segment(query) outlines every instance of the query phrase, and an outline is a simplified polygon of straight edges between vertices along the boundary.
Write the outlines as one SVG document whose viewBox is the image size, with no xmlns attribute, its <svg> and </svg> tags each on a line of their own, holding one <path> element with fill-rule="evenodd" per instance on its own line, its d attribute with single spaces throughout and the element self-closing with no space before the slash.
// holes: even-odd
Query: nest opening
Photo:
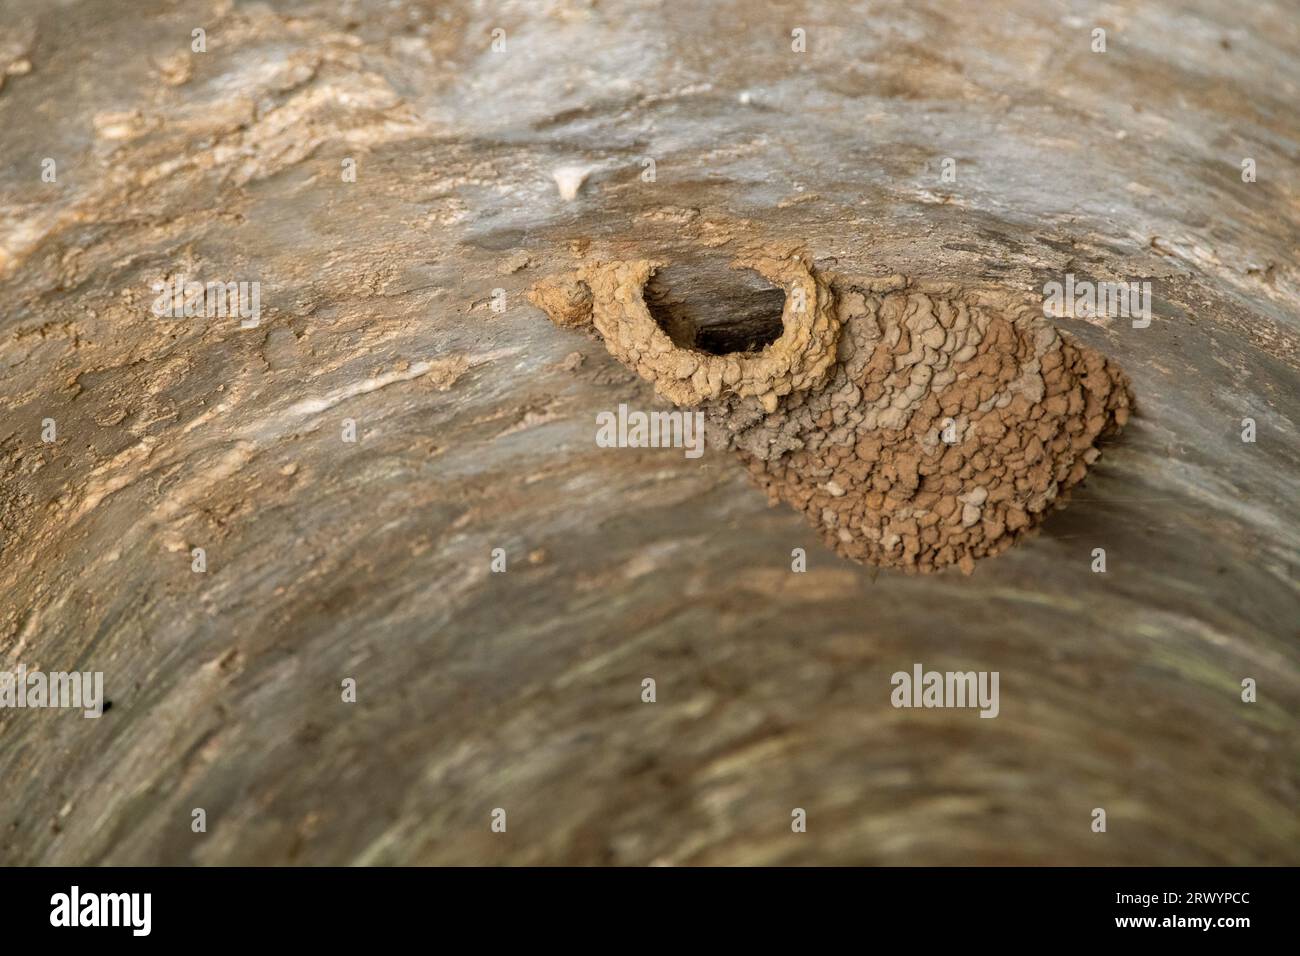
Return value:
<svg viewBox="0 0 1300 956">
<path fill-rule="evenodd" d="M 680 267 L 671 265 L 655 272 L 645 286 L 643 299 L 650 314 L 677 347 L 692 349 L 714 355 L 756 352 L 780 338 L 784 331 L 783 313 L 786 296 L 784 290 L 773 286 L 755 272 L 724 267 L 701 268 L 697 265 Z"/>
</svg>

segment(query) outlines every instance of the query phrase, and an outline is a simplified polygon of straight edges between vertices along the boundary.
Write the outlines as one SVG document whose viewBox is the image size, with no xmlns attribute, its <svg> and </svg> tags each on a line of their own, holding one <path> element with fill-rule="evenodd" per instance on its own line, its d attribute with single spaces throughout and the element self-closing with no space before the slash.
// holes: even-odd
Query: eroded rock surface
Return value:
<svg viewBox="0 0 1300 956">
<path fill-rule="evenodd" d="M 0 710 L 0 864 L 1270 864 L 1299 862 L 1300 614 L 1300 289 L 1295 161 L 1300 39 L 1292 2 L 1016 0 L 978 4 L 918 0 L 662 3 L 248 0 L 3 0 L 0 32 L 0 666 L 102 671 L 112 708 L 96 721 L 53 711 Z M 867 288 L 891 277 L 993 290 L 1035 306 L 1045 282 L 1081 278 L 1152 282 L 1150 327 L 1066 308 L 1052 320 L 1064 337 L 1120 363 L 1141 409 L 1037 534 L 965 574 L 910 575 L 847 560 L 822 545 L 821 508 L 882 500 L 836 521 L 873 525 L 906 541 L 895 498 L 910 484 L 908 427 L 867 466 L 858 428 L 918 372 L 889 372 L 904 341 L 906 291 Z M 525 290 L 582 262 L 658 261 L 685 314 L 712 283 L 677 284 L 669 270 L 752 258 L 810 251 L 814 273 L 859 286 L 836 347 L 863 344 L 768 416 L 757 396 L 707 398 L 708 434 L 734 440 L 762 476 L 801 455 L 818 474 L 787 476 L 817 522 L 765 501 L 733 452 L 598 448 L 595 416 L 620 405 L 673 407 L 599 344 L 551 323 Z M 890 675 L 912 667 L 1001 672 L 1000 716 L 891 707 Z M 261 324 L 151 315 L 152 283 L 179 274 L 212 281 L 261 281 Z M 1035 483 L 1076 455 L 1069 395 L 1098 381 L 1074 362 L 1058 456 L 1046 438 Z M 763 343 L 782 306 L 747 297 L 745 340 Z M 998 392 L 1005 364 L 972 357 L 965 366 Z M 947 450 L 902 508 L 975 462 L 942 475 Z M 584 287 L 561 293 L 574 323 L 591 311 Z M 997 333 L 1025 362 L 1036 340 Z M 791 808 L 808 810 L 807 833 L 790 832 Z M 509 810 L 509 833 L 489 830 L 496 807 Z M 1108 810 L 1108 834 L 1089 829 L 1095 807 Z M 1091 51 L 1093 28 L 1107 29 L 1108 52 Z M 657 703 L 641 702 L 644 678 L 658 680 Z M 340 701 L 342 679 L 357 681 L 357 703 Z"/>
</svg>

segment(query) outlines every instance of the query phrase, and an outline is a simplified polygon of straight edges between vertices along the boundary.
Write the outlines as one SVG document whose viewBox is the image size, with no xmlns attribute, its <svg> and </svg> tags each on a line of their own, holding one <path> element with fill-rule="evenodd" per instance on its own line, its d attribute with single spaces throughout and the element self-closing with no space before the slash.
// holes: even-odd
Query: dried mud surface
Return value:
<svg viewBox="0 0 1300 956">
<path fill-rule="evenodd" d="M 644 300 L 644 291 L 657 265 L 647 260 L 598 264 L 542 283 L 529 290 L 529 300 L 548 312 L 560 327 L 592 325 L 611 355 L 651 383 L 660 395 L 677 405 L 695 405 L 724 396 L 756 397 L 765 411 L 775 412 L 781 397 L 822 384 L 835 358 L 841 320 L 827 283 L 811 272 L 806 261 L 768 257 L 738 262 L 786 288 L 787 296 L 780 337 L 760 350 L 714 355 L 697 349 L 678 347 L 656 322 Z"/>
<path fill-rule="evenodd" d="M 840 555 L 875 565 L 926 572 L 957 563 L 969 575 L 977 558 L 999 553 L 1036 525 L 1100 456 L 1099 440 L 1114 434 L 1127 422 L 1132 399 L 1126 376 L 1097 351 L 1067 342 L 1029 306 L 1006 294 L 962 291 L 958 286 L 912 282 L 900 276 L 858 283 L 840 279 L 837 292 L 804 261 L 795 257 L 754 262 L 757 271 L 786 287 L 781 336 L 760 349 L 716 355 L 676 343 L 651 315 L 643 296 L 656 265 L 649 262 L 605 263 L 537 283 L 528 297 L 562 327 L 590 328 L 620 362 L 654 385 L 657 393 L 677 405 L 706 405 L 723 447 L 738 446 L 757 481 L 773 497 L 801 509 Z"/>
<path fill-rule="evenodd" d="M 1292 5 L 1121 0 L 1094 11 L 1056 0 L 950 3 L 348 2 L 5 2 L 0 38 L 0 668 L 103 670 L 111 710 L 95 721 L 56 711 L 0 710 L 0 862 L 7 864 L 980 864 L 1297 864 L 1300 553 L 1300 279 L 1297 275 L 1300 33 Z M 836 293 L 837 351 L 772 388 L 727 396 L 728 360 L 665 373 L 733 450 L 599 449 L 594 415 L 620 405 L 673 407 L 604 346 L 551 323 L 526 290 L 587 263 L 663 263 L 671 309 L 706 344 L 737 314 L 755 342 L 772 324 L 762 290 L 712 293 L 730 262 L 762 258 L 797 256 Z M 1065 274 L 1154 285 L 1152 326 L 1066 312 L 1024 325 L 1007 318 Z M 1001 672 L 1001 714 L 891 708 L 890 675 L 912 667 Z M 154 317 L 152 282 L 176 276 L 262 283 L 262 323 Z M 1105 451 L 1033 536 L 963 574 L 894 571 L 996 550 L 1097 448 Z M 981 338 L 973 355 L 938 366 L 962 305 Z M 1027 410 L 1012 389 L 1036 359 L 1045 397 Z M 949 414 L 964 428 L 959 444 L 922 453 Z M 1112 441 L 1128 393 L 1102 355 L 1124 371 L 1138 411 Z M 572 286 L 563 295 L 575 323 L 588 307 Z M 755 492 L 755 477 L 812 519 Z M 1089 51 L 1093 26 L 1108 29 L 1107 53 Z M 790 832 L 791 808 L 807 809 L 807 833 Z M 1108 809 L 1108 833 L 1090 831 L 1094 807 Z M 792 28 L 808 30 L 808 52 L 791 52 Z M 357 703 L 340 702 L 341 679 L 357 680 Z M 509 810 L 508 833 L 489 830 L 496 807 Z M 954 361 L 971 377 L 935 387 Z M 1258 680 L 1258 703 L 1240 701 L 1245 677 Z M 207 30 L 207 53 L 189 52 L 194 28 Z"/>
</svg>

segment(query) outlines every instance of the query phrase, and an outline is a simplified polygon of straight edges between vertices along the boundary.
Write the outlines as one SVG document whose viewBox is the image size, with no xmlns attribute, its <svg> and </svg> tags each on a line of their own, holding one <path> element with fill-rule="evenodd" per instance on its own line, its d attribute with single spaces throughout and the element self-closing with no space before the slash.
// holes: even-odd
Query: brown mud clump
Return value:
<svg viewBox="0 0 1300 956">
<path fill-rule="evenodd" d="M 581 269 L 576 273 L 540 283 L 529 292 L 530 301 L 547 311 L 558 324 L 568 327 L 591 325 L 604 342 L 610 354 L 654 384 L 658 393 L 679 406 L 695 406 L 726 395 L 757 398 L 766 411 L 775 412 L 781 397 L 822 384 L 836 358 L 835 344 L 841 327 L 830 287 L 799 259 L 758 258 L 739 263 L 786 287 L 782 335 L 759 352 L 737 352 L 721 356 L 678 346 L 656 322 L 644 301 L 644 288 L 658 265 L 647 260 L 605 263 Z"/>
<path fill-rule="evenodd" d="M 758 351 L 715 355 L 676 346 L 648 313 L 642 294 L 656 264 L 641 260 L 597 264 L 538 283 L 529 298 L 563 326 L 587 328 L 602 339 L 612 355 L 653 383 L 659 394 L 676 404 L 705 408 L 711 445 L 734 448 L 773 502 L 783 500 L 802 511 L 838 553 L 863 563 L 926 572 L 954 564 L 970 574 L 977 558 L 1000 553 L 1041 522 L 1100 455 L 1097 442 L 1125 425 L 1134 401 L 1126 376 L 1106 357 L 1063 336 L 1018 294 L 896 277 L 863 280 L 817 273 L 804 258 L 759 258 L 739 263 L 784 286 L 783 335 Z"/>
</svg>

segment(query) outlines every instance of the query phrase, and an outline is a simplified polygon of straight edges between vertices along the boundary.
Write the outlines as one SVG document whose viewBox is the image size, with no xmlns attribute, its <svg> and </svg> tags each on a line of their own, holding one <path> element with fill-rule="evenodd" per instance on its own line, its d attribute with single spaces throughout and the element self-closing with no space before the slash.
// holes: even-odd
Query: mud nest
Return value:
<svg viewBox="0 0 1300 956">
<path fill-rule="evenodd" d="M 612 355 L 653 383 L 660 395 L 679 405 L 703 407 L 708 418 L 710 446 L 734 448 L 772 501 L 785 501 L 802 512 L 839 554 L 866 564 L 925 572 L 955 564 L 970 574 L 977 559 L 1001 552 L 1039 524 L 1100 455 L 1099 442 L 1126 424 L 1133 402 L 1129 381 L 1110 359 L 1063 336 L 1018 294 L 896 277 L 866 280 L 816 273 L 805 259 L 757 259 L 740 262 L 786 288 L 782 335 L 758 351 L 718 355 L 676 345 L 647 311 L 642 292 L 656 265 L 646 260 L 595 264 L 539 284 L 529 296 L 560 325 L 585 328 L 602 340 Z"/>
</svg>

